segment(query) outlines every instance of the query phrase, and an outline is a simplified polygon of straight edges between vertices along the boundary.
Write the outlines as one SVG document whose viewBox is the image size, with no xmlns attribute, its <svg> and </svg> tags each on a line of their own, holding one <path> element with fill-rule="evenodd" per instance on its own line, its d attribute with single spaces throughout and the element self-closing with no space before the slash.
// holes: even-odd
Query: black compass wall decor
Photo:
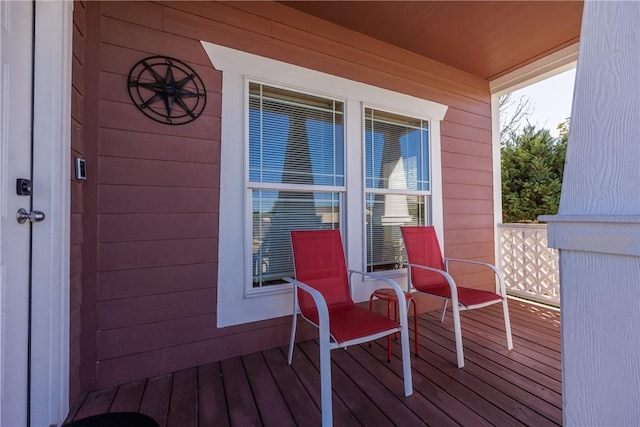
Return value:
<svg viewBox="0 0 640 427">
<path fill-rule="evenodd" d="M 203 82 L 194 70 L 182 61 L 167 56 L 152 56 L 141 60 L 133 66 L 128 76 L 128 88 L 130 97 L 139 110 L 155 121 L 172 125 L 179 125 L 188 123 L 194 120 L 203 112 L 206 102 L 206 92 Z"/>
</svg>

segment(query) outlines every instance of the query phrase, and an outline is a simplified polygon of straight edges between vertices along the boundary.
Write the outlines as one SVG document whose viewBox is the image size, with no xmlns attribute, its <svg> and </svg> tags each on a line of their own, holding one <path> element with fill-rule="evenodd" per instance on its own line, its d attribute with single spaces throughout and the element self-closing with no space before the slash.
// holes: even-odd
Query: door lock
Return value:
<svg viewBox="0 0 640 427">
<path fill-rule="evenodd" d="M 16 181 L 16 191 L 17 195 L 22 196 L 31 196 L 32 194 L 32 184 L 31 180 L 22 178 L 18 178 Z"/>
<path fill-rule="evenodd" d="M 24 208 L 20 208 L 17 212 L 16 216 L 18 224 L 23 224 L 28 220 L 33 223 L 34 222 L 40 222 L 45 219 L 45 215 L 43 212 L 35 210 L 28 213 Z"/>
</svg>

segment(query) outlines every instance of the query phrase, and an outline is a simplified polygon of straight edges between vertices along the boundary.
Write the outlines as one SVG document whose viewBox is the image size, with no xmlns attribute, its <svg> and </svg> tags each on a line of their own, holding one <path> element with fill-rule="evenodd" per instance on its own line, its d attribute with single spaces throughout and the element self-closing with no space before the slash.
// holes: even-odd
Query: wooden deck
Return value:
<svg viewBox="0 0 640 427">
<path fill-rule="evenodd" d="M 461 313 L 466 363 L 464 369 L 457 369 L 450 312 L 444 323 L 439 323 L 436 312 L 419 316 L 420 356 L 412 358 L 414 393 L 409 399 L 403 396 L 402 373 L 399 344 L 394 344 L 394 361 L 386 363 L 386 339 L 377 340 L 371 347 L 363 345 L 332 351 L 334 425 L 366 425 L 375 426 L 397 425 L 534 426 L 561 425 L 562 419 L 560 332 L 560 315 L 558 311 L 511 300 L 510 308 L 515 350 L 506 351 L 501 311 L 497 306 Z M 308 426 L 321 425 L 317 342 L 313 340 L 297 344 L 292 367 L 286 364 L 286 348 L 276 348 L 90 393 L 72 407 L 67 422 L 103 412 L 137 411 L 150 415 L 162 426 Z"/>
</svg>

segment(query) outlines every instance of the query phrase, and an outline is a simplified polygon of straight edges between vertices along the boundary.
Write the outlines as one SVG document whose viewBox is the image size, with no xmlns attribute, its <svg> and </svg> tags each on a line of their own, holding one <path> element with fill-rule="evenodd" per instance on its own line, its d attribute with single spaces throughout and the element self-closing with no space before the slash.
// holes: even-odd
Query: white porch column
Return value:
<svg viewBox="0 0 640 427">
<path fill-rule="evenodd" d="M 540 218 L 548 223 L 549 246 L 560 249 L 560 269 L 562 325 L 564 424 L 569 426 L 604 425 L 640 425 L 640 242 L 640 24 L 640 1 L 585 1 L 570 133 L 559 214 Z"/>
</svg>

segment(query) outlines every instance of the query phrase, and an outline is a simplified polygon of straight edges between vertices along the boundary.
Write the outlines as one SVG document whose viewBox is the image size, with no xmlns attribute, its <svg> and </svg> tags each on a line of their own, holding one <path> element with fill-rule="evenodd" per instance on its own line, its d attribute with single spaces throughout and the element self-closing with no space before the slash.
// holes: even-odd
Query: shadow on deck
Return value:
<svg viewBox="0 0 640 427">
<path fill-rule="evenodd" d="M 402 369 L 399 344 L 393 344 L 394 361 L 386 363 L 386 338 L 380 339 L 371 346 L 363 345 L 332 351 L 334 425 L 415 426 L 420 425 L 511 426 L 526 425 L 535 426 L 558 425 L 562 423 L 560 312 L 510 299 L 510 310 L 515 350 L 506 351 L 501 310 L 497 305 L 461 314 L 465 354 L 465 368 L 456 368 L 455 346 L 450 311 L 444 323 L 440 323 L 435 312 L 419 315 L 420 357 L 414 357 L 411 342 L 414 394 L 407 399 L 403 394 Z M 73 406 L 67 422 L 104 412 L 137 411 L 150 415 L 162 426 L 320 426 L 319 350 L 315 339 L 297 344 L 292 367 L 286 364 L 286 348 L 275 348 L 90 393 Z"/>
</svg>

